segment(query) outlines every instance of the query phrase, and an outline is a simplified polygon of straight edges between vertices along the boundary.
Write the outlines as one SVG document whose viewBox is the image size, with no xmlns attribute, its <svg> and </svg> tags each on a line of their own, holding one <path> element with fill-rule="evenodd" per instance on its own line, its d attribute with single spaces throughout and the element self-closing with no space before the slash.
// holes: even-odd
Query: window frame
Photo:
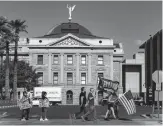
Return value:
<svg viewBox="0 0 163 126">
<path fill-rule="evenodd" d="M 67 85 L 73 85 L 73 74 L 72 72 L 68 72 L 67 75 L 67 81 Z M 68 76 L 68 75 L 71 75 L 71 80 L 70 78 L 69 80 L 70 76 Z M 72 82 L 72 83 L 68 83 L 71 82 Z"/>
<path fill-rule="evenodd" d="M 67 65 L 73 65 L 73 55 L 67 55 Z M 72 58 L 72 60 L 69 60 L 69 58 Z M 72 63 L 69 63 L 70 62 Z"/>
<path fill-rule="evenodd" d="M 58 72 L 53 72 L 53 85 L 58 85 L 58 76 L 59 78 L 58 73 Z M 55 73 L 57 75 L 57 79 L 56 80 L 54 79 L 55 75 L 54 77 Z M 55 83 L 56 81 L 57 83 Z"/>
<path fill-rule="evenodd" d="M 43 65 L 44 62 L 43 59 L 44 56 L 42 55 L 37 55 L 37 64 L 39 65 Z M 39 61 L 39 56 L 43 56 L 42 57 L 42 63 L 40 63 L 41 61 Z"/>
<path fill-rule="evenodd" d="M 81 81 L 81 85 L 86 85 L 87 82 L 86 73 L 81 73 Z M 85 79 L 83 81 L 82 78 L 83 76 L 82 75 L 84 75 Z M 82 83 L 84 81 L 86 83 Z"/>
<path fill-rule="evenodd" d="M 40 79 L 39 81 L 40 77 L 37 79 L 39 85 L 43 85 L 44 81 L 44 73 L 42 72 L 37 72 L 37 74 L 41 74 L 40 73 L 42 74 L 41 78 L 42 76 L 42 81 L 41 79 L 42 83 L 39 83 Z"/>
<path fill-rule="evenodd" d="M 98 55 L 98 61 L 97 59 L 98 62 L 98 65 L 104 65 L 104 56 L 102 55 Z M 99 59 L 100 58 L 101 56 L 101 59 Z M 103 63 L 100 63 L 101 62 Z"/>
<path fill-rule="evenodd" d="M 104 77 L 104 73 L 100 72 L 97 74 L 97 79 L 98 77 L 97 81 L 98 79 L 98 85 L 99 83 L 99 74 L 102 74 L 101 78 L 102 77 Z"/>
<path fill-rule="evenodd" d="M 86 59 L 86 55 L 81 55 L 81 65 L 86 65 Z M 84 59 L 83 61 L 83 56 L 85 59 L 85 61 Z M 84 61 L 85 63 L 82 62 Z"/>
<path fill-rule="evenodd" d="M 53 57 L 53 64 L 57 65 L 58 64 L 59 64 L 59 55 L 54 54 Z M 54 59 L 57 58 L 57 60 Z M 55 63 L 56 61 L 57 63 Z"/>
</svg>

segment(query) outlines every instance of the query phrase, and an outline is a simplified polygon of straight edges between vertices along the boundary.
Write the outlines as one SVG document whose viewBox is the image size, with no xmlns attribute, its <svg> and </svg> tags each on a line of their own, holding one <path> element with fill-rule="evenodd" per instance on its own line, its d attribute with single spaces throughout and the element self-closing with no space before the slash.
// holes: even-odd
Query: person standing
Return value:
<svg viewBox="0 0 163 126">
<path fill-rule="evenodd" d="M 20 99 L 20 103 L 19 106 L 21 111 L 22 109 L 22 114 L 21 121 L 29 120 L 29 110 L 32 106 L 30 98 L 27 96 L 27 92 L 25 90 L 23 93 L 23 97 Z"/>
<path fill-rule="evenodd" d="M 27 94 L 30 99 L 32 99 L 32 92 L 31 94 L 29 87 L 27 90 Z"/>
<path fill-rule="evenodd" d="M 39 102 L 39 106 L 41 109 L 41 114 L 40 121 L 48 121 L 47 116 L 47 109 L 49 106 L 49 99 L 47 97 L 47 92 L 44 92 L 43 90 L 42 95 L 42 96 Z"/>
<path fill-rule="evenodd" d="M 80 108 L 80 112 L 75 113 L 73 116 L 75 119 L 80 117 L 80 116 L 83 112 L 85 115 L 86 111 L 86 92 L 84 87 L 82 87 L 81 90 L 81 92 L 79 96 L 79 102 Z"/>
<path fill-rule="evenodd" d="M 89 115 L 93 113 L 93 119 L 96 120 L 96 112 L 94 102 L 95 96 L 96 98 L 96 93 L 94 93 L 94 89 L 92 88 L 90 88 L 90 91 L 88 95 L 88 101 L 86 106 L 88 107 L 88 112 L 82 116 L 81 117 L 83 121 L 87 121 L 84 119 Z"/>
<path fill-rule="evenodd" d="M 32 95 L 29 88 L 27 88 L 27 96 L 30 100 L 31 104 L 32 104 Z M 31 108 L 28 108 L 27 110 L 27 114 L 29 117 L 30 109 Z"/>
</svg>

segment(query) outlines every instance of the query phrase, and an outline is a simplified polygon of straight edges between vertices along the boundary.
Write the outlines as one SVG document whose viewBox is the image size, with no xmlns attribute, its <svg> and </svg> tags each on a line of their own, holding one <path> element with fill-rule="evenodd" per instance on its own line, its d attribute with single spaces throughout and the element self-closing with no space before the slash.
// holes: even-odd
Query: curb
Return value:
<svg viewBox="0 0 163 126">
<path fill-rule="evenodd" d="M 0 106 L 0 109 L 9 108 L 18 107 L 18 105 L 12 105 L 8 106 Z"/>
<path fill-rule="evenodd" d="M 158 119 L 158 118 L 157 114 L 141 114 L 140 116 L 145 118 L 148 119 Z M 160 118 L 162 119 L 162 114 L 160 114 Z"/>
<path fill-rule="evenodd" d="M 148 119 L 152 118 L 150 114 L 141 114 L 140 116 Z"/>
</svg>

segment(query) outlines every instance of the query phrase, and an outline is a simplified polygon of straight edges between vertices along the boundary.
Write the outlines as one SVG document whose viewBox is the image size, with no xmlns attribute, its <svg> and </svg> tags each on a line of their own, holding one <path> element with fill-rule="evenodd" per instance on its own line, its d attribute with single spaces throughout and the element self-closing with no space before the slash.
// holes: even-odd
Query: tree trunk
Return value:
<svg viewBox="0 0 163 126">
<path fill-rule="evenodd" d="M 15 44 L 15 48 L 14 61 L 14 76 L 13 89 L 13 95 L 14 93 L 13 97 L 14 95 L 14 100 L 17 100 L 17 50 L 18 46 L 18 42 L 16 39 Z"/>
<path fill-rule="evenodd" d="M 1 86 L 1 90 L 0 88 L 1 93 L 1 97 L 3 95 L 2 90 L 3 85 L 1 84 L 3 84 L 2 81 L 2 73 L 3 61 L 3 51 L 1 54 L 1 58 L 0 71 L 0 78 L 1 82 L 0 80 Z"/>
<path fill-rule="evenodd" d="M 6 45 L 6 69 L 5 73 L 6 71 L 5 80 L 5 93 L 6 99 L 10 99 L 10 95 L 9 90 L 10 89 L 9 84 L 9 43 L 7 40 Z"/>
</svg>

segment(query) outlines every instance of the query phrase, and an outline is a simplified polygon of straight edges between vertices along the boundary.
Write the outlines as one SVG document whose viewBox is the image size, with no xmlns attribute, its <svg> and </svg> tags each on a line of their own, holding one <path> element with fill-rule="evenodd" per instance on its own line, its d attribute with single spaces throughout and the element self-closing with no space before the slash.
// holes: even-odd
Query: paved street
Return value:
<svg viewBox="0 0 163 126">
<path fill-rule="evenodd" d="M 21 116 L 21 110 L 20 112 L 19 108 L 13 108 L 1 109 L 1 113 L 6 112 L 7 112 L 7 116 L 3 118 L 1 118 L 0 123 L 0 125 L 11 125 L 9 124 L 16 125 L 43 125 L 47 124 L 49 125 L 53 124 L 58 125 L 79 125 L 77 124 L 84 125 L 141 125 L 159 125 L 157 119 L 146 118 L 139 116 L 142 114 L 147 114 L 151 113 L 152 109 L 151 107 L 142 107 L 138 106 L 137 109 L 137 113 L 133 115 L 128 116 L 123 107 L 121 106 L 120 105 L 119 117 L 120 115 L 120 120 L 115 120 L 113 119 L 109 121 L 104 121 L 103 118 L 105 114 L 106 107 L 98 106 L 96 107 L 97 111 L 97 118 L 99 118 L 95 121 L 90 121 L 84 122 L 80 119 L 75 120 L 70 118 L 69 115 L 80 110 L 78 106 L 54 106 L 49 108 L 48 115 L 49 121 L 45 122 L 41 122 L 39 121 L 40 109 L 37 107 L 33 107 L 31 110 L 30 116 L 30 120 L 25 122 L 23 122 L 19 120 Z"/>
</svg>

